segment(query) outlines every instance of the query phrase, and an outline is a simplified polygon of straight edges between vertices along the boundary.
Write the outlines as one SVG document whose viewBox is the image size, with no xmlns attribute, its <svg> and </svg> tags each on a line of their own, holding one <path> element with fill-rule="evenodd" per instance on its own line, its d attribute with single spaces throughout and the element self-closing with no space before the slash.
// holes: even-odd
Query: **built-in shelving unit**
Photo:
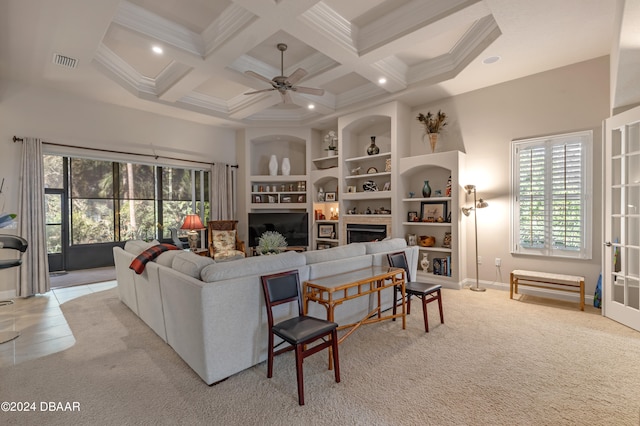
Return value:
<svg viewBox="0 0 640 426">
<path fill-rule="evenodd" d="M 405 236 L 415 235 L 418 241 L 420 236 L 435 236 L 435 244 L 430 247 L 420 247 L 420 261 L 426 255 L 430 263 L 428 270 L 424 270 L 419 266 L 418 279 L 424 279 L 454 288 L 461 288 L 466 273 L 465 264 L 461 260 L 460 254 L 464 248 L 464 229 L 461 225 L 461 213 L 460 209 L 464 202 L 464 192 L 461 187 L 460 178 L 464 162 L 464 153 L 457 151 L 445 152 L 402 158 L 399 163 L 399 189 L 405 196 L 401 201 L 403 218 L 401 224 Z M 422 197 L 422 187 L 427 179 L 433 192 L 440 191 L 440 196 Z M 434 271 L 434 260 L 440 260 L 436 263 L 448 265 L 442 270 Z M 409 197 L 410 192 L 421 196 Z"/>
<path fill-rule="evenodd" d="M 277 208 L 282 209 L 307 209 L 307 201 L 306 176 L 297 175 L 295 176 L 251 176 L 251 209 Z"/>
</svg>

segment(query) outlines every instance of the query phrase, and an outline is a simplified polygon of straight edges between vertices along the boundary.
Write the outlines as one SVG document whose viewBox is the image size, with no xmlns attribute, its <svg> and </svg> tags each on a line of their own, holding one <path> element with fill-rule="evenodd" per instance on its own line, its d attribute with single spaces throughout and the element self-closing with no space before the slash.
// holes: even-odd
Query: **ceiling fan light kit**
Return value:
<svg viewBox="0 0 640 426">
<path fill-rule="evenodd" d="M 272 91 L 277 91 L 282 95 L 283 103 L 293 103 L 289 93 L 291 91 L 318 96 L 324 95 L 324 90 L 322 89 L 297 86 L 295 84 L 307 75 L 307 71 L 301 68 L 296 69 L 289 77 L 284 76 L 284 53 L 288 47 L 285 43 L 280 43 L 276 45 L 281 54 L 281 74 L 270 79 L 250 70 L 245 71 L 245 74 L 268 83 L 273 87 L 269 88 L 245 93 L 245 95 L 250 95 Z"/>
</svg>

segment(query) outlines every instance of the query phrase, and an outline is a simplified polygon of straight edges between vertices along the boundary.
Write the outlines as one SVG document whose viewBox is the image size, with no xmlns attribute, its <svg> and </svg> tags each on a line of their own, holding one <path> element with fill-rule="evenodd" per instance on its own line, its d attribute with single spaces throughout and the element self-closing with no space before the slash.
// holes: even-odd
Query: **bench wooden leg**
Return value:
<svg viewBox="0 0 640 426">
<path fill-rule="evenodd" d="M 581 311 L 584 311 L 584 307 L 585 291 L 585 284 L 583 279 L 580 283 L 580 307 Z"/>
<path fill-rule="evenodd" d="M 510 299 L 513 299 L 514 283 L 514 277 L 512 272 L 510 275 Z"/>
</svg>

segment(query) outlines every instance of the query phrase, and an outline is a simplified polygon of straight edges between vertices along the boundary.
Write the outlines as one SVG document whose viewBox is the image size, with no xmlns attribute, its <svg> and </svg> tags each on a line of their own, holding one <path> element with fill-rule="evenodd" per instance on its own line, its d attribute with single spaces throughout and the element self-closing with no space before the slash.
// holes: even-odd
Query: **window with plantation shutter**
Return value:
<svg viewBox="0 0 640 426">
<path fill-rule="evenodd" d="M 591 177 L 592 131 L 585 131 L 548 137 L 513 141 L 512 146 L 512 253 L 591 259 Z"/>
</svg>

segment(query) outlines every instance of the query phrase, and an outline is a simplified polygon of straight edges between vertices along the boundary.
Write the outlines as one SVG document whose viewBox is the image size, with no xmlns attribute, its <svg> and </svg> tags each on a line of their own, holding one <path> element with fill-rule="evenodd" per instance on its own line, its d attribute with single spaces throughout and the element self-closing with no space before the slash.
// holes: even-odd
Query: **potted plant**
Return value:
<svg viewBox="0 0 640 426">
<path fill-rule="evenodd" d="M 426 115 L 419 113 L 416 119 L 423 124 L 425 130 L 425 134 L 429 136 L 430 143 L 432 152 L 435 152 L 437 137 L 441 130 L 447 123 L 446 121 L 447 117 L 446 113 L 439 110 L 437 114 L 433 114 L 429 111 Z"/>
<path fill-rule="evenodd" d="M 276 231 L 265 231 L 259 238 L 257 250 L 259 254 L 263 255 L 272 254 L 277 254 L 281 252 L 283 248 L 287 247 L 287 242 L 283 235 Z"/>
<path fill-rule="evenodd" d="M 337 151 L 337 141 L 338 139 L 335 132 L 332 129 L 324 138 L 324 142 L 328 143 L 328 147 L 326 148 L 327 154 L 328 156 L 332 156 L 336 155 Z"/>
</svg>

